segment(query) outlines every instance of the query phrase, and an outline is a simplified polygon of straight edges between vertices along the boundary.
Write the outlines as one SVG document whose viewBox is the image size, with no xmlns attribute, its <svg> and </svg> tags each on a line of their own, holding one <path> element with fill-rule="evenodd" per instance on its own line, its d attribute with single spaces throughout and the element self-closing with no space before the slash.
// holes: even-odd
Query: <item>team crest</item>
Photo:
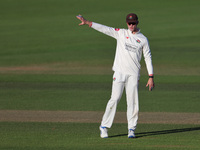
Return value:
<svg viewBox="0 0 200 150">
<path fill-rule="evenodd" d="M 117 79 L 114 77 L 113 80 L 114 81 Z"/>
<path fill-rule="evenodd" d="M 134 17 L 130 16 L 129 19 L 132 19 Z"/>
<path fill-rule="evenodd" d="M 115 28 L 115 31 L 119 31 L 120 29 L 119 28 Z"/>
<path fill-rule="evenodd" d="M 136 41 L 137 43 L 141 43 L 141 42 L 138 38 Z"/>
</svg>

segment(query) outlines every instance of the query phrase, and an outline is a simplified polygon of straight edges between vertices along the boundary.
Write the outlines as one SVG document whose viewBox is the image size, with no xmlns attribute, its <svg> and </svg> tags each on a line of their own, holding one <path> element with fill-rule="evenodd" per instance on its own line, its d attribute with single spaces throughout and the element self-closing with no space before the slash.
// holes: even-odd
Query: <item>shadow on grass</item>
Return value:
<svg viewBox="0 0 200 150">
<path fill-rule="evenodd" d="M 135 133 L 137 139 L 138 138 L 139 138 L 147 136 L 152 136 L 156 135 L 169 134 L 175 133 L 186 132 L 200 130 L 200 127 L 197 127 L 193 128 L 189 128 L 177 129 L 169 130 L 157 131 L 147 132 Z M 123 136 L 127 136 L 127 134 L 121 134 L 117 135 L 109 136 L 109 138 L 119 137 Z"/>
</svg>

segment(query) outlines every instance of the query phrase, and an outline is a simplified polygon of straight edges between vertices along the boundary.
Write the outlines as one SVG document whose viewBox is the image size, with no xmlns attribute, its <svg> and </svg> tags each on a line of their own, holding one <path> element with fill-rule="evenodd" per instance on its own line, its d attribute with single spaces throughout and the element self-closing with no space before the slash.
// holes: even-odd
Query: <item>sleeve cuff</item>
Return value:
<svg viewBox="0 0 200 150">
<path fill-rule="evenodd" d="M 90 22 L 92 23 L 88 26 L 91 27 L 92 27 L 93 22 Z"/>
</svg>

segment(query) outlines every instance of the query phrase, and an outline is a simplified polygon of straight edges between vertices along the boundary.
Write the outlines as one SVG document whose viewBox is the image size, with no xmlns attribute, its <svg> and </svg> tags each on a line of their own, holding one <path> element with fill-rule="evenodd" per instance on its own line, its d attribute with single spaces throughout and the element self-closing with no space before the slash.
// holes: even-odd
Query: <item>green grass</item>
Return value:
<svg viewBox="0 0 200 150">
<path fill-rule="evenodd" d="M 135 12 L 139 15 L 141 31 L 149 38 L 150 45 L 152 50 L 154 65 L 167 64 L 177 65 L 186 68 L 193 66 L 197 67 L 200 62 L 198 58 L 199 54 L 199 36 L 200 32 L 199 28 L 200 22 L 198 18 L 199 11 L 198 6 L 200 2 L 198 0 L 188 1 L 189 0 L 176 1 L 172 0 L 159 2 L 159 0 L 147 1 L 137 1 L 131 2 L 126 0 L 122 3 L 119 1 L 108 1 L 104 6 L 104 1 L 90 0 L 79 1 L 71 0 L 66 1 L 60 0 L 34 0 L 30 0 L 6 1 L 4 0 L 0 2 L 1 23 L 0 28 L 1 49 L 0 54 L 0 66 L 15 66 L 59 62 L 66 62 L 73 61 L 90 62 L 90 65 L 96 62 L 99 66 L 106 60 L 110 60 L 109 63 L 112 63 L 115 51 L 115 40 L 97 32 L 87 27 L 78 27 L 79 22 L 75 16 L 81 12 L 87 19 L 111 26 L 126 28 L 125 17 L 129 12 Z M 154 71 L 159 75 L 159 69 Z"/>
<path fill-rule="evenodd" d="M 9 123 L 5 122 L 0 124 L 1 133 L 0 131 L 1 140 L 0 141 L 1 149 L 8 150 L 14 149 L 27 150 L 40 150 L 75 149 L 133 149 L 158 150 L 162 149 L 167 150 L 173 150 L 177 149 L 184 150 L 196 150 L 200 148 L 199 142 L 200 134 L 200 127 L 193 125 L 167 125 L 145 124 L 139 124 L 138 129 L 136 133 L 137 139 L 127 139 L 127 133 L 126 124 L 115 124 L 109 131 L 110 138 L 106 139 L 101 139 L 99 136 L 99 130 L 98 128 L 99 124 L 89 123 L 79 124 L 81 123 Z"/>
<path fill-rule="evenodd" d="M 112 76 L 110 75 L 2 75 L 0 83 L 0 100 L 1 102 L 0 109 L 9 110 L 56 110 L 95 111 L 105 111 L 105 106 L 110 97 L 111 92 Z M 145 112 L 145 111 L 156 112 L 199 112 L 199 100 L 200 96 L 199 91 L 200 87 L 199 85 L 200 81 L 198 76 L 169 76 L 156 76 L 155 81 L 157 81 L 156 87 L 153 92 L 149 92 L 145 86 L 147 80 L 145 76 L 142 76 L 140 82 L 139 90 L 140 102 L 140 111 Z M 126 111 L 126 97 L 124 93 L 121 101 L 118 106 L 118 111 Z"/>
</svg>

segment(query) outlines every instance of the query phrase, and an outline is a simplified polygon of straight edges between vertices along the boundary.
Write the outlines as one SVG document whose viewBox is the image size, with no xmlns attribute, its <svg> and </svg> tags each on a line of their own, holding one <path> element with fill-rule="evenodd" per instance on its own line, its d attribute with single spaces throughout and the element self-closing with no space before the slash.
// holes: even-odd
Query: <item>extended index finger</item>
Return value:
<svg viewBox="0 0 200 150">
<path fill-rule="evenodd" d="M 80 19 L 82 18 L 82 14 L 81 16 L 80 14 L 76 16 L 79 20 Z"/>
</svg>

